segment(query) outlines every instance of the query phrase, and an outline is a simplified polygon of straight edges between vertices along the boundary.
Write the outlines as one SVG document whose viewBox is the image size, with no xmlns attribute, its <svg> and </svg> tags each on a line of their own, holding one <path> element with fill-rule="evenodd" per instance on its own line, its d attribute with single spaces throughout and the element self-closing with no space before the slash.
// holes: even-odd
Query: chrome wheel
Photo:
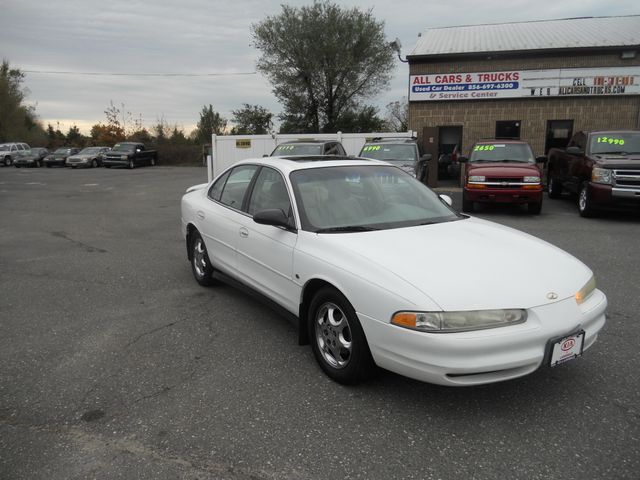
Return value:
<svg viewBox="0 0 640 480">
<path fill-rule="evenodd" d="M 352 348 L 352 336 L 350 326 L 345 314 L 335 303 L 325 303 L 318 309 L 315 321 L 315 335 L 318 348 L 325 361 L 334 368 L 341 369 L 347 366 L 351 358 Z"/>
<path fill-rule="evenodd" d="M 206 251 L 202 238 L 195 238 L 193 250 L 193 266 L 196 273 L 199 277 L 205 277 L 208 266 L 208 262 L 207 258 Z"/>
<path fill-rule="evenodd" d="M 580 211 L 585 211 L 587 207 L 587 189 L 583 187 L 580 191 L 579 196 L 578 203 L 579 201 L 579 207 Z"/>
</svg>

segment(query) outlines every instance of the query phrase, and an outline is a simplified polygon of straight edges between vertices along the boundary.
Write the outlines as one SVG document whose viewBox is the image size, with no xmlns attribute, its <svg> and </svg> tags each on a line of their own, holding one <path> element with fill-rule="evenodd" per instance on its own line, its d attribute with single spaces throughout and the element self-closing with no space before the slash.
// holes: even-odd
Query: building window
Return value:
<svg viewBox="0 0 640 480">
<path fill-rule="evenodd" d="M 520 139 L 520 130 L 521 120 L 515 121 L 496 121 L 496 129 L 495 138 L 512 139 Z"/>
</svg>

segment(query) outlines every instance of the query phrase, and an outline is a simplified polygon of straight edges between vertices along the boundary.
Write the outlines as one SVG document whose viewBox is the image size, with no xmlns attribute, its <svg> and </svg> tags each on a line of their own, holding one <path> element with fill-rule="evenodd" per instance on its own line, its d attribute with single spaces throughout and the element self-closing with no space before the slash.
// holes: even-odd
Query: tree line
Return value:
<svg viewBox="0 0 640 480">
<path fill-rule="evenodd" d="M 202 107 L 196 129 L 186 135 L 184 129 L 161 118 L 148 128 L 144 126 L 140 115 L 136 117 L 121 104 L 120 108 L 112 102 L 104 111 L 105 120 L 92 126 L 89 135 L 83 135 L 75 124 L 65 133 L 49 123 L 45 129 L 38 119 L 34 107 L 25 105 L 25 98 L 29 92 L 22 86 L 24 74 L 4 60 L 0 69 L 0 141 L 24 141 L 34 145 L 61 146 L 112 145 L 117 142 L 127 140 L 158 144 L 164 143 L 201 145 L 210 143 L 211 134 L 261 134 L 274 132 L 274 120 L 278 120 L 280 133 L 403 131 L 408 130 L 408 105 L 406 98 L 387 104 L 385 114 L 366 101 L 388 88 L 393 68 L 394 56 L 384 34 L 384 22 L 374 19 L 371 10 L 363 11 L 357 8 L 344 8 L 329 1 L 317 1 L 301 8 L 282 5 L 281 12 L 251 26 L 252 45 L 261 52 L 256 67 L 271 82 L 273 93 L 282 106 L 282 112 L 276 115 L 259 105 L 244 104 L 226 119 L 209 104 Z"/>
</svg>

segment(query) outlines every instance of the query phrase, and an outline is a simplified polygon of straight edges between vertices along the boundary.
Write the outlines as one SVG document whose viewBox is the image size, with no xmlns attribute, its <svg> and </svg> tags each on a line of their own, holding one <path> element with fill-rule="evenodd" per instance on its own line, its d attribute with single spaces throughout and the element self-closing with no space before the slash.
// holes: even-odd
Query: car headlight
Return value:
<svg viewBox="0 0 640 480">
<path fill-rule="evenodd" d="M 526 183 L 540 183 L 540 177 L 538 176 L 526 176 L 523 178 L 523 182 Z"/>
<path fill-rule="evenodd" d="M 398 312 L 392 317 L 391 324 L 415 330 L 433 333 L 449 333 L 502 327 L 526 322 L 527 316 L 526 310 L 517 309 L 499 310 L 460 311 L 456 312 Z"/>
<path fill-rule="evenodd" d="M 592 182 L 604 184 L 612 184 L 613 182 L 612 170 L 595 167 L 592 170 L 592 179 L 591 177 Z"/>
<path fill-rule="evenodd" d="M 469 182 L 485 182 L 486 178 L 485 176 L 473 175 L 471 176 L 469 176 Z"/>
<path fill-rule="evenodd" d="M 575 294 L 575 299 L 578 304 L 582 303 L 595 291 L 596 287 L 595 277 L 592 275 L 588 282 Z"/>
<path fill-rule="evenodd" d="M 128 156 L 126 155 L 121 155 L 121 160 L 128 160 Z"/>
</svg>

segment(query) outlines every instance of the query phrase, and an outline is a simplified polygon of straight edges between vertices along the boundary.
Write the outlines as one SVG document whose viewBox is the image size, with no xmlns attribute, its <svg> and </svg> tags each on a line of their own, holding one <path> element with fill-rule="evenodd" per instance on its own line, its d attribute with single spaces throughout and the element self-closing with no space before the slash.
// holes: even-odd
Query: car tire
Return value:
<svg viewBox="0 0 640 480">
<path fill-rule="evenodd" d="M 128 167 L 130 169 L 134 169 L 135 166 L 133 160 L 129 160 Z"/>
<path fill-rule="evenodd" d="M 20 168 L 20 166 L 16 164 L 14 164 L 15 169 L 16 168 Z"/>
<path fill-rule="evenodd" d="M 12 161 L 11 157 L 7 156 L 5 157 L 4 158 L 4 165 L 7 166 L 11 166 L 12 162 Z"/>
<path fill-rule="evenodd" d="M 332 287 L 323 287 L 315 295 L 310 305 L 308 317 L 308 330 L 314 355 L 322 370 L 332 379 L 343 384 L 354 384 L 369 378 L 376 372 L 377 368 L 374 362 L 363 330 L 354 309 L 344 295 Z"/>
<path fill-rule="evenodd" d="M 35 169 L 36 168 L 40 168 L 41 166 L 41 162 L 40 160 L 36 160 L 34 164 Z"/>
<path fill-rule="evenodd" d="M 463 192 L 462 209 L 462 211 L 466 213 L 473 213 L 474 211 L 474 202 L 467 199 Z"/>
<path fill-rule="evenodd" d="M 527 210 L 529 214 L 538 215 L 541 213 L 542 205 L 542 201 L 538 202 L 532 202 L 527 204 Z"/>
<path fill-rule="evenodd" d="M 152 157 L 150 160 L 150 166 L 155 166 L 156 164 L 155 158 Z"/>
<path fill-rule="evenodd" d="M 51 164 L 47 163 L 46 166 L 46 168 L 51 168 Z"/>
<path fill-rule="evenodd" d="M 553 177 L 550 172 L 548 180 L 548 194 L 549 198 L 553 199 L 557 199 L 561 197 L 562 193 L 562 186 L 561 182 Z"/>
<path fill-rule="evenodd" d="M 190 244 L 191 262 L 192 271 L 195 279 L 201 286 L 209 286 L 214 283 L 213 274 L 214 270 L 208 256 L 206 246 L 201 236 L 197 231 L 192 236 Z"/>
<path fill-rule="evenodd" d="M 91 168 L 96 168 L 98 167 L 98 163 L 97 159 L 93 159 L 91 163 Z"/>
<path fill-rule="evenodd" d="M 595 211 L 593 206 L 593 202 L 589 194 L 588 187 L 588 182 L 583 182 L 578 193 L 578 206 L 579 212 L 581 216 L 587 218 L 595 216 Z"/>
</svg>

